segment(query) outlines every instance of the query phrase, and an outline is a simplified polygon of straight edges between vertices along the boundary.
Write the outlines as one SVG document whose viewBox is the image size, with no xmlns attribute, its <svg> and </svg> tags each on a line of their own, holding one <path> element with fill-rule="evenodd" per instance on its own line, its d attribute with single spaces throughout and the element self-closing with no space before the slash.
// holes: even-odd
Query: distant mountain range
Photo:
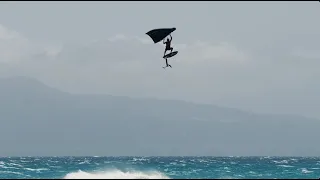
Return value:
<svg viewBox="0 0 320 180">
<path fill-rule="evenodd" d="M 320 156 L 319 132 L 320 120 L 296 116 L 255 114 L 234 109 L 208 105 L 196 104 L 187 102 L 150 99 L 137 99 L 126 97 L 119 97 L 108 95 L 76 95 L 63 92 L 47 86 L 31 78 L 19 77 L 0 79 L 0 156 L 88 156 L 92 155 L 105 156 L 235 156 L 258 156 L 262 155 L 277 156 Z"/>
</svg>

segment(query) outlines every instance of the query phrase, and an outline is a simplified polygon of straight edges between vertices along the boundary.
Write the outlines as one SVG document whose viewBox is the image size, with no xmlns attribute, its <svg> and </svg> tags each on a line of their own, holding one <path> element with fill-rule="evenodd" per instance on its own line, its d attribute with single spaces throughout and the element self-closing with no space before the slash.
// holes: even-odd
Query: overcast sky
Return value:
<svg viewBox="0 0 320 180">
<path fill-rule="evenodd" d="M 297 114 L 320 118 L 320 86 L 319 82 L 320 72 L 320 2 L 315 2 L 196 2 L 192 2 L 40 2 L 0 2 L 0 77 L 22 75 L 36 78 L 49 85 L 64 91 L 79 93 L 99 93 L 140 97 L 149 97 L 187 100 L 243 109 L 258 112 Z M 173 68 L 163 70 L 165 62 L 162 58 L 164 48 L 162 44 L 153 44 L 145 33 L 154 28 L 172 28 L 178 28 L 173 34 L 173 47 L 180 53 L 169 61 Z"/>
</svg>

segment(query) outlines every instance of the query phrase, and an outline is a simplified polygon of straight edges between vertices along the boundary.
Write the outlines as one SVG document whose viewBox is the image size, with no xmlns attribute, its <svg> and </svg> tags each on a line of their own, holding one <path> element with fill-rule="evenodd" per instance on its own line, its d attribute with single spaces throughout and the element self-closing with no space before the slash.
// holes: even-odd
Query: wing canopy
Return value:
<svg viewBox="0 0 320 180">
<path fill-rule="evenodd" d="M 162 28 L 160 29 L 156 29 L 150 30 L 150 31 L 146 33 L 153 41 L 155 43 L 157 43 L 161 41 L 170 34 L 177 29 L 175 28 Z"/>
</svg>

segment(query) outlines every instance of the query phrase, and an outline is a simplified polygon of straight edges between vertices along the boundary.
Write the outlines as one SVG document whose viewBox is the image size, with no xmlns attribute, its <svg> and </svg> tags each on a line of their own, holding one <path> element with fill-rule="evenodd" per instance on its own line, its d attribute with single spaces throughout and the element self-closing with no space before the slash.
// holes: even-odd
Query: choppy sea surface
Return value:
<svg viewBox="0 0 320 180">
<path fill-rule="evenodd" d="M 0 158 L 0 178 L 47 178 L 70 179 L 92 178 L 105 179 L 111 178 L 130 179 L 163 179 L 186 178 L 228 178 L 233 179 L 256 178 L 311 178 L 318 179 L 320 176 L 320 157 L 98 157 L 93 157 L 4 157 Z"/>
</svg>

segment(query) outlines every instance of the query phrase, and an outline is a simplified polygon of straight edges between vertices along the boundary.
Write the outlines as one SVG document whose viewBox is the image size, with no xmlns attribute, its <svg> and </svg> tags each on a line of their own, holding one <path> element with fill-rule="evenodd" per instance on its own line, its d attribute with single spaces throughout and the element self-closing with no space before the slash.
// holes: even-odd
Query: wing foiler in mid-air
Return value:
<svg viewBox="0 0 320 180">
<path fill-rule="evenodd" d="M 173 47 L 172 49 L 171 44 L 172 38 L 171 33 L 177 29 L 175 28 L 162 28 L 160 29 L 156 29 L 150 30 L 150 31 L 146 33 L 152 39 L 155 44 L 163 40 L 163 44 L 165 44 L 166 45 L 163 58 L 166 60 L 166 67 L 164 67 L 162 68 L 170 67 L 172 66 L 168 64 L 167 59 L 172 57 L 176 55 L 179 52 L 177 51 L 173 51 Z M 167 38 L 166 42 L 165 40 L 164 42 L 165 38 L 169 35 L 170 35 L 171 39 Z M 170 53 L 166 54 L 166 51 L 170 51 Z"/>
</svg>

